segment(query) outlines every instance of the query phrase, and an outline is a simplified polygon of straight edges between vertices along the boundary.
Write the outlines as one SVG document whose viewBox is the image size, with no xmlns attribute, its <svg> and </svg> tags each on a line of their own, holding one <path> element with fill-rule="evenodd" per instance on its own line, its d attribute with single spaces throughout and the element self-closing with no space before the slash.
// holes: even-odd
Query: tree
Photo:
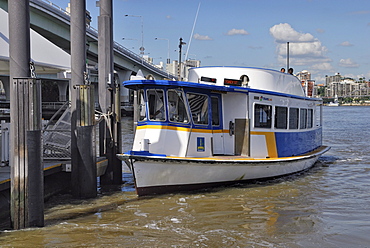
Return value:
<svg viewBox="0 0 370 248">
<path fill-rule="evenodd" d="M 319 87 L 317 90 L 317 95 L 321 97 L 324 97 L 325 96 L 325 92 L 326 86 L 322 87 Z"/>
</svg>

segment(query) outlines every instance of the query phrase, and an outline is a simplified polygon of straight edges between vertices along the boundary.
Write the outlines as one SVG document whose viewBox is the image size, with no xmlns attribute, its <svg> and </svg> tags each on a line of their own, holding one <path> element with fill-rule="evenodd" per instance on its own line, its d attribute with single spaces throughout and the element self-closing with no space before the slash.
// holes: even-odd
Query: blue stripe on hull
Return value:
<svg viewBox="0 0 370 248">
<path fill-rule="evenodd" d="M 299 155 L 309 152 L 322 145 L 322 138 L 321 140 L 322 129 L 321 128 L 317 129 L 303 132 L 276 132 L 275 134 L 278 157 L 287 157 Z"/>
</svg>

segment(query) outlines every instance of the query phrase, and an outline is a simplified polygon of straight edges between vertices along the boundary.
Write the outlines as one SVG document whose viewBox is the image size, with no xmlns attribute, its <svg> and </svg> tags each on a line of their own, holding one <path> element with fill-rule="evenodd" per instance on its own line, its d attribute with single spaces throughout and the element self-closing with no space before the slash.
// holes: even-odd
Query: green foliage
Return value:
<svg viewBox="0 0 370 248">
<path fill-rule="evenodd" d="M 326 87 L 319 87 L 317 90 L 317 92 L 318 96 L 323 97 L 325 96 L 325 91 Z"/>
</svg>

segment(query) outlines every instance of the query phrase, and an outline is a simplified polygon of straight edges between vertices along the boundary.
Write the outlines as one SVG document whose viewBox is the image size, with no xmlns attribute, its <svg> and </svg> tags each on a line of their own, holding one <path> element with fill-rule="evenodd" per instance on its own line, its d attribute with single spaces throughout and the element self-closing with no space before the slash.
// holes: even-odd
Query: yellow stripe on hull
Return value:
<svg viewBox="0 0 370 248">
<path fill-rule="evenodd" d="M 181 131 L 203 133 L 229 133 L 229 130 L 220 130 L 202 129 L 190 128 L 173 126 L 169 126 L 163 125 L 164 126 L 158 125 L 147 125 L 143 126 L 139 126 L 138 125 L 137 130 L 152 129 L 159 130 L 157 129 L 166 130 Z"/>
<path fill-rule="evenodd" d="M 277 158 L 278 156 L 276 143 L 275 134 L 274 132 L 263 132 L 251 131 L 250 134 L 253 135 L 263 135 L 265 136 L 268 152 L 269 157 L 272 158 Z"/>
</svg>

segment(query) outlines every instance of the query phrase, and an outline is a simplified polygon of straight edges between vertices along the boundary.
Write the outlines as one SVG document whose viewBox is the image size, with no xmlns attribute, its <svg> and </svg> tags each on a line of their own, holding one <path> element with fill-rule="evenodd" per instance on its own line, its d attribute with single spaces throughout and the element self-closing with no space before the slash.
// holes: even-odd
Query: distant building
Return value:
<svg viewBox="0 0 370 248">
<path fill-rule="evenodd" d="M 301 82 L 303 81 L 310 80 L 311 80 L 311 73 L 306 70 L 304 70 L 302 71 L 297 73 L 296 75 Z"/>
<path fill-rule="evenodd" d="M 346 77 L 342 77 L 339 73 L 335 73 L 337 74 L 333 76 L 327 76 L 326 79 L 326 86 L 325 95 L 327 97 L 353 97 L 368 96 L 370 92 L 369 83 L 363 80 L 359 81 L 355 81 L 354 79 Z"/>
<path fill-rule="evenodd" d="M 200 63 L 202 63 L 198 60 L 189 59 L 187 60 L 186 60 L 185 64 L 188 69 L 194 67 L 200 67 Z"/>
<path fill-rule="evenodd" d="M 166 65 L 167 70 L 170 74 L 175 75 L 177 75 L 178 69 L 178 64 L 179 64 L 177 60 L 173 60 L 172 63 Z"/>
<path fill-rule="evenodd" d="M 301 82 L 303 88 L 305 92 L 306 96 L 313 97 L 317 95 L 317 91 L 315 87 L 315 80 L 311 80 L 311 73 L 306 70 L 304 70 L 302 71 L 297 73 L 296 76 Z"/>
<path fill-rule="evenodd" d="M 342 77 L 340 74 L 341 73 L 337 73 L 333 76 L 326 76 L 326 86 L 329 86 L 332 82 L 336 82 L 339 83 L 341 81 Z"/>
<path fill-rule="evenodd" d="M 184 62 L 181 63 L 181 78 L 182 76 L 183 80 L 187 80 L 188 76 L 188 70 L 193 67 L 200 67 L 202 61 L 189 59 Z M 171 64 L 167 64 L 167 68 L 168 72 L 174 75 L 176 75 L 178 74 L 179 64 L 177 60 L 173 60 Z"/>
</svg>

